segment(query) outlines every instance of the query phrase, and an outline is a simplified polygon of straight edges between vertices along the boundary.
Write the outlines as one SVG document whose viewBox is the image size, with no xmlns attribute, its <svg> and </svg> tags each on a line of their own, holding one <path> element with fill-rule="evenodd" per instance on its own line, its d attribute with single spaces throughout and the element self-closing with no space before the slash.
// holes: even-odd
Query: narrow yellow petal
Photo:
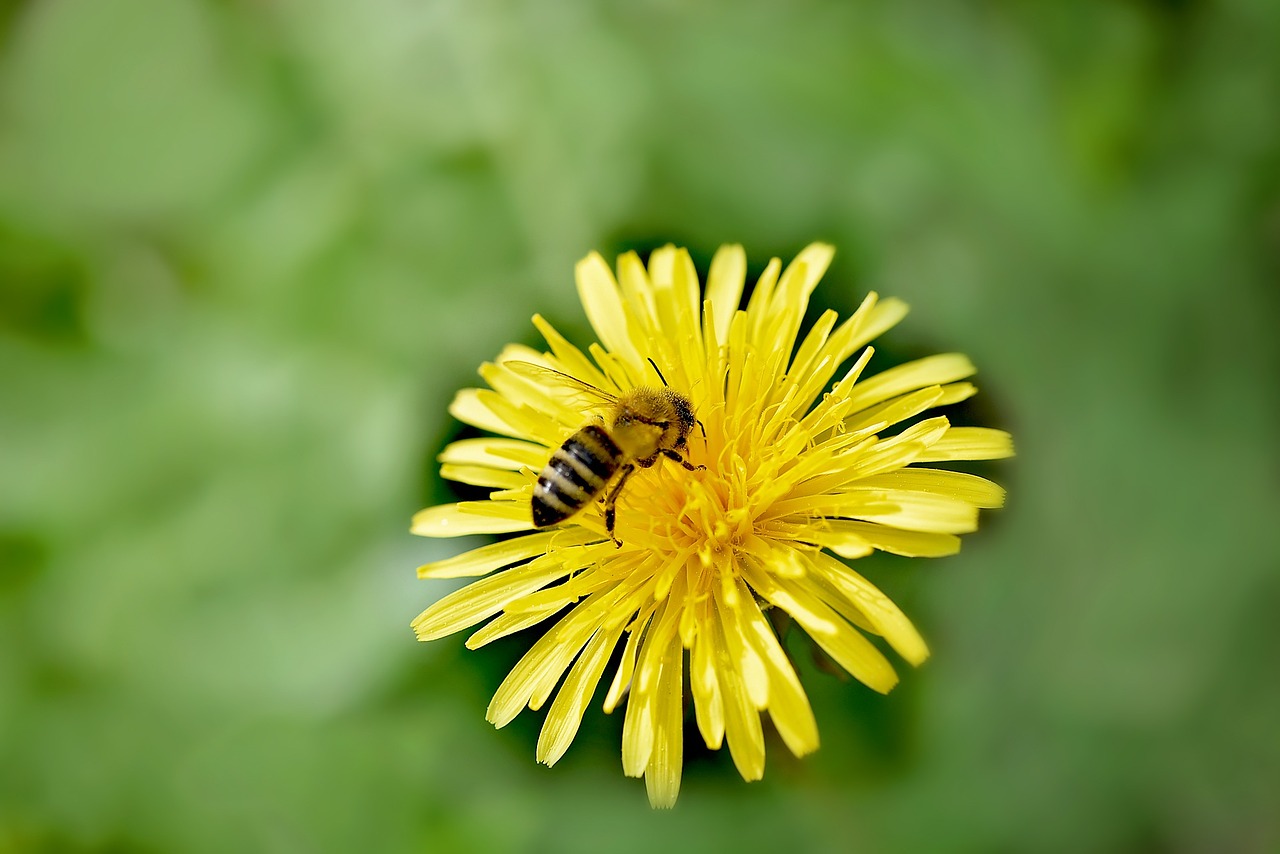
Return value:
<svg viewBox="0 0 1280 854">
<path fill-rule="evenodd" d="M 942 386 L 933 385 L 919 390 L 895 397 L 875 405 L 868 407 L 845 419 L 844 426 L 846 430 L 857 431 L 877 425 L 874 429 L 880 431 L 921 414 L 931 408 L 938 407 L 943 396 Z M 849 406 L 853 407 L 853 402 L 849 400 Z"/>
<path fill-rule="evenodd" d="M 907 428 L 897 435 L 878 441 L 848 463 L 849 473 L 860 479 L 886 471 L 897 469 L 915 462 L 921 453 L 944 435 L 950 424 L 945 417 L 939 416 L 918 422 Z"/>
<path fill-rule="evenodd" d="M 733 315 L 738 310 L 744 288 L 746 268 L 745 251 L 741 245 L 724 245 L 718 250 L 711 263 L 705 295 L 705 300 L 710 303 L 718 345 L 723 346 L 727 341 L 728 332 Z"/>
<path fill-rule="evenodd" d="M 763 660 L 769 677 L 768 710 L 776 728 L 793 754 L 799 757 L 812 752 L 820 745 L 816 721 L 806 695 L 780 642 L 752 597 L 744 596 L 743 619 L 751 643 Z"/>
<path fill-rule="evenodd" d="M 518 470 L 525 466 L 536 468 L 545 464 L 549 450 L 544 446 L 521 440 L 486 437 L 461 440 L 448 444 L 437 458 L 440 463 L 487 466 L 501 469 Z"/>
<path fill-rule="evenodd" d="M 444 479 L 476 486 L 503 489 L 518 489 L 529 483 L 529 478 L 519 473 L 479 466 L 445 464 L 441 466 L 440 476 Z"/>
<path fill-rule="evenodd" d="M 802 580 L 792 582 L 771 580 L 761 571 L 748 566 L 748 582 L 766 600 L 790 614 L 821 647 L 842 667 L 861 682 L 881 693 L 887 693 L 898 681 L 892 666 L 876 647 L 827 605 L 807 590 Z"/>
<path fill-rule="evenodd" d="M 844 527 L 835 527 L 842 523 L 847 524 L 852 520 L 826 519 L 824 528 L 815 527 L 805 533 L 806 540 L 829 549 L 844 558 L 855 559 L 867 556 L 875 550 L 873 545 L 858 531 Z"/>
<path fill-rule="evenodd" d="M 770 335 L 779 347 L 790 353 L 794 348 L 795 340 L 812 292 L 827 269 L 834 254 L 834 247 L 821 243 L 812 243 L 795 257 L 782 274 L 769 311 L 769 316 L 774 322 Z"/>
<path fill-rule="evenodd" d="M 915 628 L 895 603 L 868 581 L 846 565 L 824 554 L 818 553 L 812 556 L 814 580 L 820 579 L 854 605 L 901 656 L 913 665 L 921 664 L 930 655 L 927 646 Z"/>
<path fill-rule="evenodd" d="M 749 645 L 741 620 L 740 608 L 746 607 L 742 597 L 743 589 L 739 583 L 737 604 L 731 607 L 717 595 L 715 601 L 721 624 L 721 637 L 730 656 L 737 663 L 742 686 L 756 709 L 767 707 L 769 692 L 768 674 L 763 661 L 753 646 Z"/>
<path fill-rule="evenodd" d="M 682 773 L 683 751 L 683 707 L 681 699 L 683 683 L 682 671 L 683 651 L 677 636 L 673 635 L 663 654 L 654 694 L 653 710 L 654 726 L 654 743 L 645 772 L 645 783 L 651 807 L 667 810 L 674 806 L 679 792 Z"/>
<path fill-rule="evenodd" d="M 668 245 L 652 253 L 649 264 L 649 275 L 652 282 L 658 321 L 664 337 L 677 343 L 688 343 L 690 352 L 701 350 L 701 330 L 698 324 L 700 300 L 697 275 L 687 251 Z"/>
<path fill-rule="evenodd" d="M 560 428 L 577 429 L 583 421 L 583 411 L 571 394 L 565 394 L 561 388 L 549 388 L 544 381 L 530 379 L 518 369 L 530 362 L 518 362 L 513 366 L 496 363 L 486 363 L 481 366 L 480 373 L 505 404 L 520 412 L 519 421 L 511 420 L 514 425 L 521 426 L 529 419 L 536 417 L 539 424 L 547 423 L 552 435 L 556 435 Z"/>
<path fill-rule="evenodd" d="M 971 376 L 976 370 L 968 358 L 962 354 L 952 353 L 932 356 L 897 366 L 864 380 L 855 387 L 851 396 L 856 411 L 904 393 L 929 386 L 950 383 Z"/>
<path fill-rule="evenodd" d="M 851 352 L 863 346 L 878 337 L 901 321 L 909 311 L 908 304 L 896 298 L 877 299 L 877 295 L 873 292 L 867 296 L 872 306 L 866 316 L 858 326 L 858 335 L 850 342 Z"/>
<path fill-rule="evenodd" d="M 548 555 L 523 565 L 492 575 L 445 596 L 423 612 L 411 624 L 419 640 L 426 641 L 443 637 L 470 626 L 498 612 L 511 600 L 556 580 L 567 572 L 561 557 Z"/>
<path fill-rule="evenodd" d="M 578 637 L 567 643 L 555 644 L 548 641 L 548 635 L 544 635 L 517 663 L 500 684 L 486 711 L 486 719 L 497 728 L 503 728 L 527 706 L 534 707 L 531 698 L 539 686 L 549 681 L 554 684 L 586 643 L 589 637 Z"/>
<path fill-rule="evenodd" d="M 723 632 L 718 624 L 713 624 L 717 663 L 717 675 L 722 687 L 725 716 L 725 739 L 728 743 L 732 759 L 740 774 L 747 781 L 759 780 L 763 775 L 765 763 L 765 750 L 759 713 L 742 682 L 736 661 L 731 657 L 723 640 Z"/>
<path fill-rule="evenodd" d="M 532 529 L 532 519 L 528 502 L 501 501 L 486 500 L 434 506 L 419 511 L 414 515 L 410 531 L 414 534 L 433 538 L 452 537 L 474 534 L 489 534 L 506 533 Z"/>
<path fill-rule="evenodd" d="M 842 422 L 852 407 L 848 399 L 850 391 L 858 380 L 873 354 L 873 348 L 866 347 L 855 362 L 824 398 L 800 422 L 797 428 L 810 437 L 821 435 Z M 811 401 L 803 403 L 808 406 Z"/>
<path fill-rule="evenodd" d="M 828 268 L 835 252 L 834 246 L 828 244 L 816 242 L 808 245 L 796 256 L 782 275 L 780 285 L 775 300 L 785 300 L 790 305 L 805 306 L 815 287 Z"/>
<path fill-rule="evenodd" d="M 569 342 L 548 322 L 540 315 L 534 315 L 532 320 L 537 329 L 547 342 L 556 358 L 561 362 L 563 372 L 577 378 L 589 386 L 597 388 L 605 388 L 608 383 L 604 376 L 583 352 Z"/>
<path fill-rule="evenodd" d="M 627 312 L 611 269 L 599 254 L 594 252 L 577 264 L 575 271 L 579 296 L 590 323 L 605 347 L 633 362 L 642 361 L 635 352 L 628 326 Z"/>
<path fill-rule="evenodd" d="M 758 279 L 749 298 L 746 313 L 750 329 L 756 330 L 764 323 L 772 303 L 772 297 L 782 268 L 780 259 L 772 258 Z M 751 337 L 755 337 L 754 330 Z"/>
<path fill-rule="evenodd" d="M 623 591 L 616 587 L 595 594 L 583 605 L 573 609 L 535 643 L 503 680 L 491 701 L 486 718 L 497 727 L 506 726 L 526 705 L 537 710 L 550 695 L 565 670 L 597 631 L 599 614 L 617 602 Z"/>
<path fill-rule="evenodd" d="M 487 390 L 468 388 L 457 392 L 448 409 L 449 413 L 459 421 L 492 433 L 518 437 L 522 435 L 522 431 L 494 413 L 488 405 L 493 399 L 493 393 Z"/>
<path fill-rule="evenodd" d="M 660 604 L 646 634 L 639 652 L 629 698 L 623 732 L 623 772 L 629 776 L 642 776 L 648 767 L 659 735 L 658 728 L 665 723 L 657 717 L 660 710 L 660 675 L 669 649 L 674 644 L 678 647 L 677 623 L 678 615 L 668 602 Z"/>
<path fill-rule="evenodd" d="M 622 760 L 624 775 L 637 778 L 642 775 L 647 767 L 654 743 L 654 732 L 653 711 L 649 696 L 636 691 L 634 686 L 626 707 L 622 737 Z"/>
<path fill-rule="evenodd" d="M 644 327 L 646 334 L 660 330 L 654 292 L 654 286 L 646 269 L 636 252 L 632 251 L 619 256 L 617 263 L 617 280 L 624 300 L 632 312 L 632 318 Z M 663 250 L 657 250 L 652 255 L 657 256 Z"/>
<path fill-rule="evenodd" d="M 944 436 L 934 443 L 917 459 L 921 462 L 933 462 L 955 460 L 982 460 L 1006 458 L 1015 455 L 1011 435 L 1005 431 L 988 428 L 974 427 L 952 427 Z"/>
<path fill-rule="evenodd" d="M 696 722 L 709 749 L 719 749 L 723 741 L 725 729 L 725 712 L 715 662 L 715 649 L 709 630 L 696 640 L 690 652 L 690 683 L 694 701 Z M 704 624 L 712 618 L 704 604 L 700 611 L 700 621 Z"/>
<path fill-rule="evenodd" d="M 857 485 L 864 487 L 916 491 L 956 499 L 981 508 L 997 508 L 1003 506 L 1006 490 L 991 481 L 981 477 L 961 472 L 915 467 L 908 467 L 860 479 Z"/>
<path fill-rule="evenodd" d="M 805 536 L 813 543 L 829 548 L 841 557 L 854 558 L 865 556 L 862 546 L 908 557 L 940 557 L 955 554 L 960 550 L 960 538 L 954 535 L 908 531 L 874 523 L 845 519 L 825 519 L 823 528 L 806 532 Z"/>
<path fill-rule="evenodd" d="M 540 734 L 536 753 L 538 761 L 553 766 L 564 754 L 578 731 L 585 708 L 593 695 L 610 654 L 617 642 L 621 631 L 610 632 L 602 630 L 595 633 L 571 669 L 550 708 Z"/>
<path fill-rule="evenodd" d="M 935 406 L 940 407 L 952 405 L 968 399 L 977 393 L 977 387 L 967 382 L 953 382 L 941 386 L 942 394 Z"/>
<path fill-rule="evenodd" d="M 849 502 L 847 511 L 833 514 L 913 531 L 943 534 L 959 534 L 973 532 L 977 526 L 977 508 L 960 500 L 945 496 L 916 493 L 903 490 L 868 490 L 850 492 L 838 497 Z M 889 506 L 873 506 L 869 501 L 860 508 L 856 504 L 860 496 L 887 502 Z"/>
<path fill-rule="evenodd" d="M 645 624 L 641 624 L 629 630 L 628 639 L 613 680 L 602 708 L 607 714 L 611 714 L 629 689 L 633 675 L 639 642 L 643 636 Z"/>
<path fill-rule="evenodd" d="M 795 377 L 807 377 L 811 375 L 813 366 L 820 361 L 826 354 L 822 352 L 829 340 L 830 334 L 839 318 L 838 312 L 827 310 L 819 318 L 811 328 L 797 349 L 787 372 L 786 382 L 796 382 Z"/>
<path fill-rule="evenodd" d="M 518 612 L 504 612 L 496 616 L 480 629 L 468 637 L 465 643 L 466 649 L 475 650 L 494 641 L 531 627 L 547 619 L 562 609 L 564 605 L 552 604 L 538 610 L 530 609 Z"/>
<path fill-rule="evenodd" d="M 554 537 L 570 532 L 548 531 L 514 538 L 475 549 L 454 557 L 424 565 L 418 569 L 418 578 L 449 578 L 484 575 L 496 569 L 546 553 Z M 582 537 L 585 533 L 578 529 L 574 533 Z"/>
</svg>

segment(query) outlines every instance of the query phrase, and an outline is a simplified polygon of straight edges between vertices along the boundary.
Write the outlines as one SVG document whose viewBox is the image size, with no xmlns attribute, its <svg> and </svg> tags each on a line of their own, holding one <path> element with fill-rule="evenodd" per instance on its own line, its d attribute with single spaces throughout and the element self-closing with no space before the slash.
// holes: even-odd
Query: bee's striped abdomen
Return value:
<svg viewBox="0 0 1280 854">
<path fill-rule="evenodd" d="M 600 494 L 622 463 L 623 454 L 614 441 L 603 428 L 595 425 L 588 425 L 575 433 L 558 448 L 542 471 L 534 488 L 532 499 L 532 516 L 535 527 L 541 528 L 556 524 L 572 516 Z"/>
</svg>

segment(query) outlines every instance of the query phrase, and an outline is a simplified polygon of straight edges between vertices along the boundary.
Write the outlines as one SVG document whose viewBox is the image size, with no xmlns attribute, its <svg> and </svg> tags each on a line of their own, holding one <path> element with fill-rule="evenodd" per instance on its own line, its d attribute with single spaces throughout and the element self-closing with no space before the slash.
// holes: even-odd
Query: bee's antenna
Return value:
<svg viewBox="0 0 1280 854">
<path fill-rule="evenodd" d="M 698 426 L 705 440 L 707 436 L 705 428 L 700 420 L 695 420 L 695 422 Z"/>
<path fill-rule="evenodd" d="M 665 378 L 651 356 L 648 361 L 658 375 L 664 387 L 670 387 Z"/>
</svg>

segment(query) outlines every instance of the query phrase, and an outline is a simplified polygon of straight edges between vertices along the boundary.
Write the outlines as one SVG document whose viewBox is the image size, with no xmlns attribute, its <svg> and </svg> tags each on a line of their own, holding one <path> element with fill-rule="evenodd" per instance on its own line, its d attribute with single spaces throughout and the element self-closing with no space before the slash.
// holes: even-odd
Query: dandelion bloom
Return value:
<svg viewBox="0 0 1280 854">
<path fill-rule="evenodd" d="M 608 713 L 626 699 L 621 758 L 626 775 L 643 776 L 654 807 L 673 806 L 681 781 L 686 666 L 696 723 L 709 748 L 727 745 L 744 780 L 760 779 L 765 768 L 762 710 L 797 757 L 818 748 L 818 731 L 808 699 L 764 609 L 785 611 L 839 665 L 872 689 L 886 693 L 898 680 L 892 665 L 866 635 L 876 634 L 913 666 L 928 657 L 927 645 L 899 608 L 844 562 L 877 551 L 932 558 L 957 552 L 960 534 L 975 530 L 978 509 L 1001 506 L 1004 490 L 986 479 L 926 464 L 1010 456 L 1012 439 L 1002 430 L 952 426 L 944 416 L 922 417 L 930 410 L 971 397 L 973 366 L 962 354 L 930 356 L 863 379 L 872 340 L 906 315 L 905 303 L 870 294 L 847 321 L 828 310 L 796 343 L 809 298 L 833 255 L 832 247 L 813 243 L 783 271 L 777 258 L 768 265 L 741 311 L 746 262 L 741 246 L 722 247 L 712 262 L 704 294 L 687 252 L 668 246 L 653 252 L 647 268 L 633 252 L 619 258 L 616 277 L 598 253 L 587 256 L 575 269 L 580 298 L 599 340 L 584 355 L 538 316 L 533 317 L 551 352 L 513 345 L 479 371 L 490 388 L 461 390 L 449 410 L 459 420 L 499 436 L 455 441 L 440 454 L 442 477 L 495 490 L 486 499 L 426 508 L 414 517 L 412 531 L 419 535 L 518 534 L 419 569 L 421 578 L 484 577 L 440 599 L 412 622 L 419 640 L 433 640 L 488 620 L 467 642 L 469 649 L 556 618 L 500 685 L 486 714 L 497 728 L 552 699 L 537 746 L 537 760 L 553 765 L 568 748 L 616 647 L 624 645 L 603 704 Z M 570 389 L 539 380 L 530 363 L 615 397 L 637 387 L 670 387 L 692 402 L 698 422 L 684 455 L 697 472 L 663 460 L 634 473 L 616 500 L 618 547 L 606 534 L 602 506 L 594 501 L 555 529 L 536 530 L 530 517 L 533 484 L 555 450 L 597 413 Z"/>
</svg>

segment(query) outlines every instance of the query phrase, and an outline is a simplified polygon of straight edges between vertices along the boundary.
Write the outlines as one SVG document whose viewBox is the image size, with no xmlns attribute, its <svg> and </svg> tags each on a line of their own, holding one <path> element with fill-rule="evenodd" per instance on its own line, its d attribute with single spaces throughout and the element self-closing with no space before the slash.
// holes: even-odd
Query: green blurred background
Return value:
<svg viewBox="0 0 1280 854">
<path fill-rule="evenodd" d="M 28 0 L 0 9 L 0 851 L 601 851 L 605 850 L 1280 851 L 1280 456 L 1274 424 L 1280 409 L 1280 4 L 1265 2 L 962 3 L 616 4 L 290 0 Z M 765 781 L 748 785 L 690 732 L 684 790 L 674 813 L 651 813 L 641 784 L 620 774 L 619 717 L 591 708 L 575 746 L 554 770 L 534 764 L 537 712 L 496 733 L 482 718 L 490 694 L 520 651 L 521 640 L 466 654 L 459 638 L 417 645 L 407 624 L 449 585 L 415 580 L 415 566 L 472 544 L 415 539 L 405 532 L 412 511 L 452 496 L 433 476 L 433 455 L 457 429 L 444 411 L 451 394 L 508 340 L 534 341 L 527 317 L 538 310 L 587 343 L 570 271 L 584 253 L 684 243 L 703 265 L 720 242 L 744 242 L 756 268 L 817 238 L 840 250 L 819 298 L 846 314 L 869 288 L 907 299 L 915 310 L 882 344 L 898 358 L 961 348 L 978 362 L 983 393 L 963 417 L 1015 431 L 1020 458 L 985 468 L 1012 496 L 957 557 L 931 563 L 869 558 L 858 565 L 908 609 L 935 653 L 888 698 L 807 669 L 824 749 L 797 762 L 772 738 Z"/>
</svg>

